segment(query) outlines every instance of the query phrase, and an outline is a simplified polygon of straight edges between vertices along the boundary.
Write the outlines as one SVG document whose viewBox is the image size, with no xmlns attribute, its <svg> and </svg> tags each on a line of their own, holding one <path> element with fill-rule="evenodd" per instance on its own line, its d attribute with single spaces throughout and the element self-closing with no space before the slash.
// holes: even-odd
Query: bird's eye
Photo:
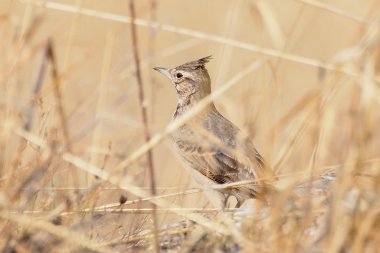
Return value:
<svg viewBox="0 0 380 253">
<path fill-rule="evenodd" d="M 178 78 L 180 78 L 184 76 L 180 73 L 177 73 L 176 76 Z"/>
</svg>

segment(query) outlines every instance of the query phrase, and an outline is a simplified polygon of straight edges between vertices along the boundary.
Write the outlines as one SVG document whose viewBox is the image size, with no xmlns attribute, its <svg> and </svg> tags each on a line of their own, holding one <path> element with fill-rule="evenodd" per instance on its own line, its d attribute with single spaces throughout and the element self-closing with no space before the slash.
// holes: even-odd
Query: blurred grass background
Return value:
<svg viewBox="0 0 380 253">
<path fill-rule="evenodd" d="M 379 90 L 379 20 L 380 2 L 375 0 L 355 1 L 337 0 L 321 1 L 311 0 L 259 1 L 141 0 L 135 2 L 138 48 L 145 95 L 144 104 L 148 111 L 148 126 L 153 136 L 161 133 L 170 122 L 176 106 L 176 92 L 167 80 L 151 69 L 156 66 L 174 67 L 188 61 L 211 55 L 213 59 L 208 65 L 214 91 L 255 61 L 261 61 L 261 67 L 243 78 L 214 102 L 221 113 L 248 133 L 260 152 L 278 174 L 291 176 L 307 170 L 307 176 L 320 174 L 327 169 L 335 169 L 341 180 L 334 192 L 344 193 L 357 186 L 359 196 L 364 197 L 367 205 L 360 217 L 367 217 L 369 211 L 375 214 L 368 227 L 378 227 L 379 204 L 378 195 L 380 135 Z M 145 143 L 132 46 L 129 2 L 113 0 L 51 1 L 20 1 L 2 0 L 0 4 L 0 169 L 1 182 L 0 203 L 2 213 L 0 247 L 4 250 L 17 246 L 35 252 L 36 237 L 25 243 L 22 238 L 38 231 L 52 232 L 46 222 L 39 226 L 37 221 L 59 220 L 63 242 L 57 246 L 52 240 L 43 245 L 46 252 L 69 250 L 70 237 L 62 232 L 78 231 L 94 244 L 127 237 L 151 226 L 152 218 L 149 212 L 143 213 L 142 208 L 150 208 L 149 203 L 143 202 L 129 206 L 136 211 L 129 213 L 94 212 L 94 207 L 110 204 L 117 206 L 121 195 L 132 201 L 139 197 L 85 171 L 62 158 L 62 152 L 68 152 L 116 177 L 130 176 L 136 186 L 147 189 L 149 185 L 146 157 L 142 157 L 123 170 L 116 166 Z M 152 148 L 158 195 L 179 192 L 196 187 L 171 149 L 170 138 Z M 345 240 L 331 236 L 323 248 L 332 252 L 375 252 L 376 247 L 364 248 L 364 242 L 370 241 L 379 246 L 379 233 L 369 236 L 369 228 L 361 235 L 362 247 L 343 247 Z M 199 192 L 167 198 L 168 203 L 191 208 L 209 207 L 207 199 Z M 181 216 L 159 210 L 158 219 L 160 225 L 182 220 Z M 23 223 L 21 217 L 34 226 L 31 230 Z M 55 63 L 51 65 L 50 48 L 54 55 Z M 37 144 L 42 140 L 52 149 Z M 57 68 L 57 78 L 51 73 Z M 290 246 L 287 252 L 294 252 Z"/>
</svg>

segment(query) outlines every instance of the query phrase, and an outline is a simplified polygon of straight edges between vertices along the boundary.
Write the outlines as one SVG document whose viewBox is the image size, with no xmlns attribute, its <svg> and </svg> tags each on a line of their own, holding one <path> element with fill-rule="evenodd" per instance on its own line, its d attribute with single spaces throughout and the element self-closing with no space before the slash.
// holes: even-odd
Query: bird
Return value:
<svg viewBox="0 0 380 253">
<path fill-rule="evenodd" d="M 273 171 L 256 149 L 254 145 L 242 131 L 220 113 L 212 101 L 202 111 L 183 124 L 172 133 L 172 140 L 177 153 L 192 176 L 202 187 L 216 194 L 216 200 L 214 194 L 210 197 L 213 203 L 219 207 L 225 208 L 229 197 L 234 196 L 237 202 L 235 207 L 239 208 L 247 199 L 258 199 L 268 203 L 276 190 L 270 182 L 274 176 Z M 175 89 L 178 97 L 177 106 L 173 117 L 174 121 L 185 114 L 204 98 L 211 94 L 211 80 L 205 65 L 211 60 L 211 55 L 203 58 L 185 63 L 173 68 L 157 67 L 153 69 L 168 77 Z M 216 185 L 229 184 L 247 180 L 259 180 L 259 182 L 228 187 L 212 187 Z"/>
</svg>

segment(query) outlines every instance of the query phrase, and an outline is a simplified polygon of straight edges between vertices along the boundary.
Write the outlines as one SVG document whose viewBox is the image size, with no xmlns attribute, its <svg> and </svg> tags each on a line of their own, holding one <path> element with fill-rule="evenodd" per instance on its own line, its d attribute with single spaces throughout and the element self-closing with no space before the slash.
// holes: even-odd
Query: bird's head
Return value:
<svg viewBox="0 0 380 253">
<path fill-rule="evenodd" d="M 180 99 L 189 99 L 191 96 L 196 102 L 211 93 L 210 77 L 204 65 L 211 60 L 211 56 L 207 57 L 203 58 L 183 64 L 174 68 L 155 67 L 154 69 L 159 72 L 163 74 L 169 78 L 175 87 L 178 95 Z"/>
</svg>

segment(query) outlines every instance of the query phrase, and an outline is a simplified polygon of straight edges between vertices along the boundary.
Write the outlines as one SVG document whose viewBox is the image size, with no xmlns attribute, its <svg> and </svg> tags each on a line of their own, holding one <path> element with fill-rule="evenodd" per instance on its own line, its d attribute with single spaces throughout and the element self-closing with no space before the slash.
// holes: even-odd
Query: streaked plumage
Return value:
<svg viewBox="0 0 380 253">
<path fill-rule="evenodd" d="M 210 104 L 200 113 L 175 131 L 172 136 L 174 144 L 177 149 L 180 156 L 185 162 L 190 169 L 191 173 L 197 181 L 207 188 L 213 184 L 223 184 L 236 182 L 253 179 L 270 179 L 273 175 L 272 171 L 250 141 L 242 133 L 235 125 L 221 115 L 217 110 L 214 104 Z M 154 68 L 165 75 L 171 80 L 175 87 L 178 95 L 178 101 L 177 108 L 174 115 L 174 120 L 185 113 L 190 109 L 198 102 L 211 93 L 211 81 L 205 65 L 211 58 L 210 56 L 198 60 L 189 62 L 172 69 L 162 68 Z M 238 202 L 237 207 L 249 198 L 255 198 L 268 201 L 268 197 L 274 190 L 272 186 L 265 182 L 257 184 L 252 184 L 218 190 L 224 197 L 222 200 L 224 204 L 229 195 L 235 196 Z"/>
</svg>

